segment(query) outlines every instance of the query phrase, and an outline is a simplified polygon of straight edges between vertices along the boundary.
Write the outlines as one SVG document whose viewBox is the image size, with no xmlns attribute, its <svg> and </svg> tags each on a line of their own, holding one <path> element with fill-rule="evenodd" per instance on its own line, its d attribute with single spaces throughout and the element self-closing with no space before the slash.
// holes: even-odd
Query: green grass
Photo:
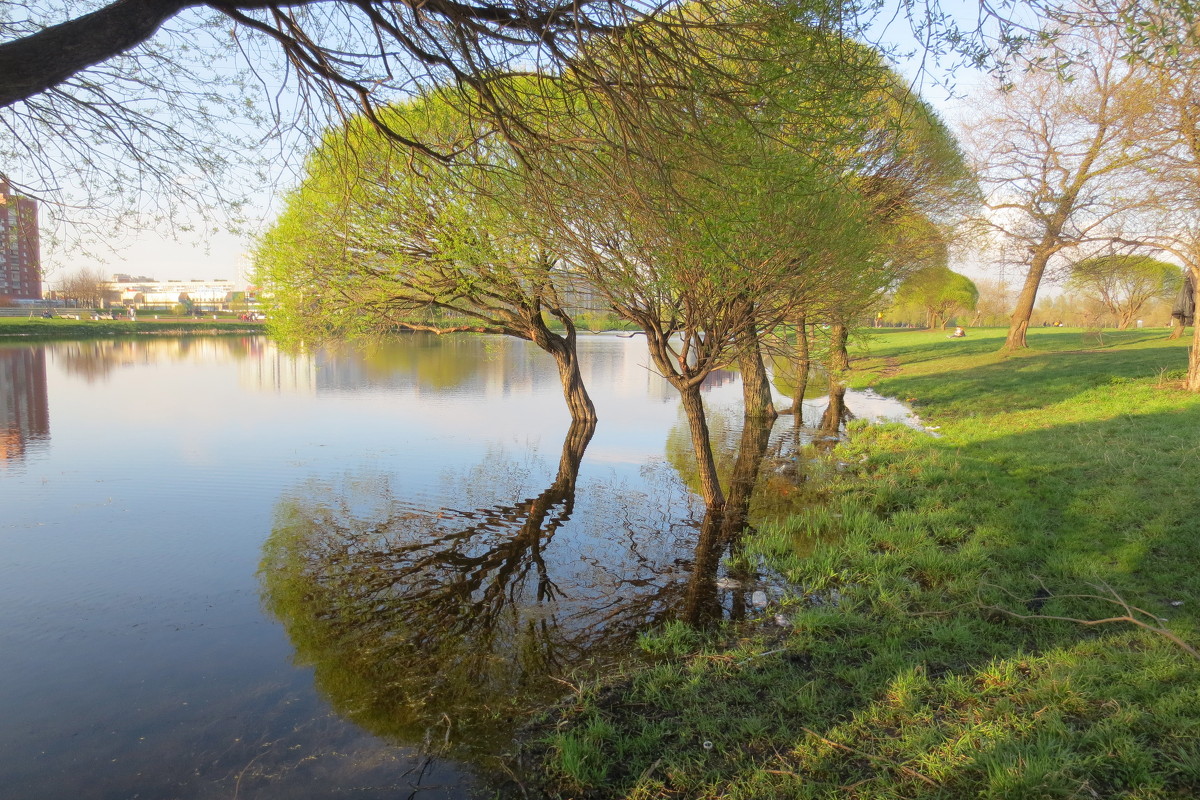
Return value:
<svg viewBox="0 0 1200 800">
<path fill-rule="evenodd" d="M 242 322 L 235 319 L 224 318 L 216 320 L 179 318 L 158 320 L 142 317 L 135 322 L 124 320 L 73 320 L 57 318 L 49 319 L 18 317 L 0 317 L 0 337 L 11 336 L 50 338 L 68 338 L 99 337 L 138 334 L 155 334 L 168 335 L 201 333 L 214 334 L 266 333 L 266 329 L 260 324 Z"/>
<path fill-rule="evenodd" d="M 1186 363 L 1186 342 L 1167 342 L 1161 330 L 1108 334 L 1101 344 L 1074 330 L 1030 331 L 1031 351 L 1009 356 L 996 354 L 1005 332 L 972 330 L 967 340 L 949 341 L 939 334 L 901 333 L 873 336 L 856 362 L 857 380 L 914 401 L 926 422 L 940 427 L 938 439 L 896 426 L 860 427 L 833 455 L 844 465 L 830 503 L 755 533 L 747 543 L 747 561 L 762 558 L 793 581 L 793 594 L 761 624 L 698 633 L 675 625 L 642 640 L 650 665 L 578 693 L 530 747 L 543 793 L 553 797 L 700 798 L 1187 798 L 1200 796 L 1200 661 L 1159 633 L 1122 622 L 1090 626 L 1049 617 L 1095 620 L 1122 614 L 1108 588 L 1193 645 L 1200 645 L 1200 483 L 1192 474 L 1200 452 L 1200 397 L 1182 393 L 1173 374 Z M 841 598 L 835 606 L 821 601 L 834 588 Z M 786 616 L 789 627 L 773 624 L 774 612 Z"/>
</svg>

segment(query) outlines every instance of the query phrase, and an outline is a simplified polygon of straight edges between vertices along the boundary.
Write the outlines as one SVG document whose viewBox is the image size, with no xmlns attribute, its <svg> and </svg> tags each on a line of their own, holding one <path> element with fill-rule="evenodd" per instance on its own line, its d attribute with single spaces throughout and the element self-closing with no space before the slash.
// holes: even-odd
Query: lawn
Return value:
<svg viewBox="0 0 1200 800">
<path fill-rule="evenodd" d="M 964 341 L 929 332 L 872 334 L 863 343 L 851 381 L 909 400 L 938 437 L 896 426 L 861 427 L 831 455 L 842 466 L 828 502 L 749 534 L 741 560 L 767 564 L 788 576 L 794 589 L 757 623 L 701 632 L 676 623 L 642 640 L 650 663 L 584 686 L 536 730 L 525 747 L 526 790 L 554 797 L 635 798 L 1187 798 L 1200 796 L 1200 618 L 1200 485 L 1191 474 L 1200 453 L 1200 398 L 1178 388 L 1188 341 L 1167 341 L 1163 330 L 1109 333 L 1101 340 L 1073 330 L 1032 330 L 1027 353 L 999 355 L 1005 332 L 972 330 Z"/>
<path fill-rule="evenodd" d="M 145 315 L 134 322 L 127 320 L 75 320 L 60 318 L 49 319 L 21 317 L 0 317 L 0 337 L 11 336 L 50 338 L 72 338 L 145 334 L 178 335 L 201 333 L 212 334 L 265 333 L 266 329 L 259 323 L 245 322 L 227 318 L 207 319 L 176 318 L 157 320 Z"/>
</svg>

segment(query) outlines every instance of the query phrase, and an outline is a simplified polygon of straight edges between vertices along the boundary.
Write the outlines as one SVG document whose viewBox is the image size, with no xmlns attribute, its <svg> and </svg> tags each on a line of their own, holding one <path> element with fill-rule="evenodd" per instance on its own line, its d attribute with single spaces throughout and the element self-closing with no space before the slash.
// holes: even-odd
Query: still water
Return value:
<svg viewBox="0 0 1200 800">
<path fill-rule="evenodd" d="M 531 346 L 509 339 L 408 337 L 385 345 L 288 356 L 260 336 L 0 344 L 0 793 L 6 798 L 468 798 L 488 786 L 487 771 L 529 709 L 564 693 L 560 680 L 623 657 L 639 631 L 671 618 L 746 614 L 754 577 L 718 581 L 719 559 L 701 544 L 703 509 L 690 489 L 686 428 L 672 389 L 651 371 L 641 340 L 598 335 L 581 341 L 584 376 L 601 418 L 596 427 L 570 426 L 552 360 Z M 719 373 L 704 396 L 719 438 L 736 450 L 740 388 L 735 374 Z M 787 460 L 789 416 L 758 446 L 753 463 Z M 846 402 L 857 415 L 901 419 L 908 412 L 879 398 L 850 394 Z M 825 405 L 818 397 L 805 412 L 815 420 Z"/>
</svg>

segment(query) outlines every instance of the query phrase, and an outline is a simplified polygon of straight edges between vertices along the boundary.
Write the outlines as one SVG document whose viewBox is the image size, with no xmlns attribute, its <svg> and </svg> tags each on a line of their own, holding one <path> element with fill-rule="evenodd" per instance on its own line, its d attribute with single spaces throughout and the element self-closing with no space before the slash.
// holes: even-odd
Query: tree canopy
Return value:
<svg viewBox="0 0 1200 800">
<path fill-rule="evenodd" d="M 915 272 L 898 287 L 894 300 L 897 305 L 913 304 L 925 309 L 928 327 L 932 328 L 941 327 L 958 312 L 974 310 L 979 294 L 975 284 L 968 278 L 941 265 L 926 267 Z"/>
<path fill-rule="evenodd" d="M 1070 268 L 1068 285 L 1097 300 L 1117 318 L 1118 327 L 1123 330 L 1129 327 L 1147 302 L 1155 298 L 1165 299 L 1171 297 L 1178 291 L 1182 281 L 1180 267 L 1146 255 L 1124 254 L 1113 254 L 1091 258 L 1074 264 Z"/>
</svg>

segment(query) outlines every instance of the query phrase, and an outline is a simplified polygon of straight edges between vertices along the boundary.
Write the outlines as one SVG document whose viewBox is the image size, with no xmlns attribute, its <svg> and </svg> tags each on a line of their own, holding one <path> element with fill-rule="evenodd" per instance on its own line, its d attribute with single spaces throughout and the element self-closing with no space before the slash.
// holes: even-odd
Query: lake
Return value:
<svg viewBox="0 0 1200 800">
<path fill-rule="evenodd" d="M 287 355 L 264 337 L 150 338 L 0 344 L 0 784 L 5 798 L 468 798 L 487 786 L 489 770 L 530 710 L 565 693 L 563 681 L 627 658 L 640 631 L 675 618 L 698 620 L 754 614 L 753 592 L 770 588 L 770 575 L 726 576 L 692 485 L 686 426 L 673 389 L 652 371 L 641 339 L 596 335 L 580 340 L 583 373 L 601 419 L 595 427 L 571 426 L 552 359 L 526 343 L 504 338 L 407 336 L 384 344 Z M 704 393 L 727 470 L 737 470 L 741 389 L 735 373 L 713 375 Z M 754 475 L 785 474 L 801 460 L 790 417 L 780 420 L 756 452 Z M 877 396 L 849 393 L 847 404 L 856 415 L 901 420 L 908 410 Z M 826 403 L 818 397 L 806 404 L 805 419 L 818 419 Z"/>
</svg>

